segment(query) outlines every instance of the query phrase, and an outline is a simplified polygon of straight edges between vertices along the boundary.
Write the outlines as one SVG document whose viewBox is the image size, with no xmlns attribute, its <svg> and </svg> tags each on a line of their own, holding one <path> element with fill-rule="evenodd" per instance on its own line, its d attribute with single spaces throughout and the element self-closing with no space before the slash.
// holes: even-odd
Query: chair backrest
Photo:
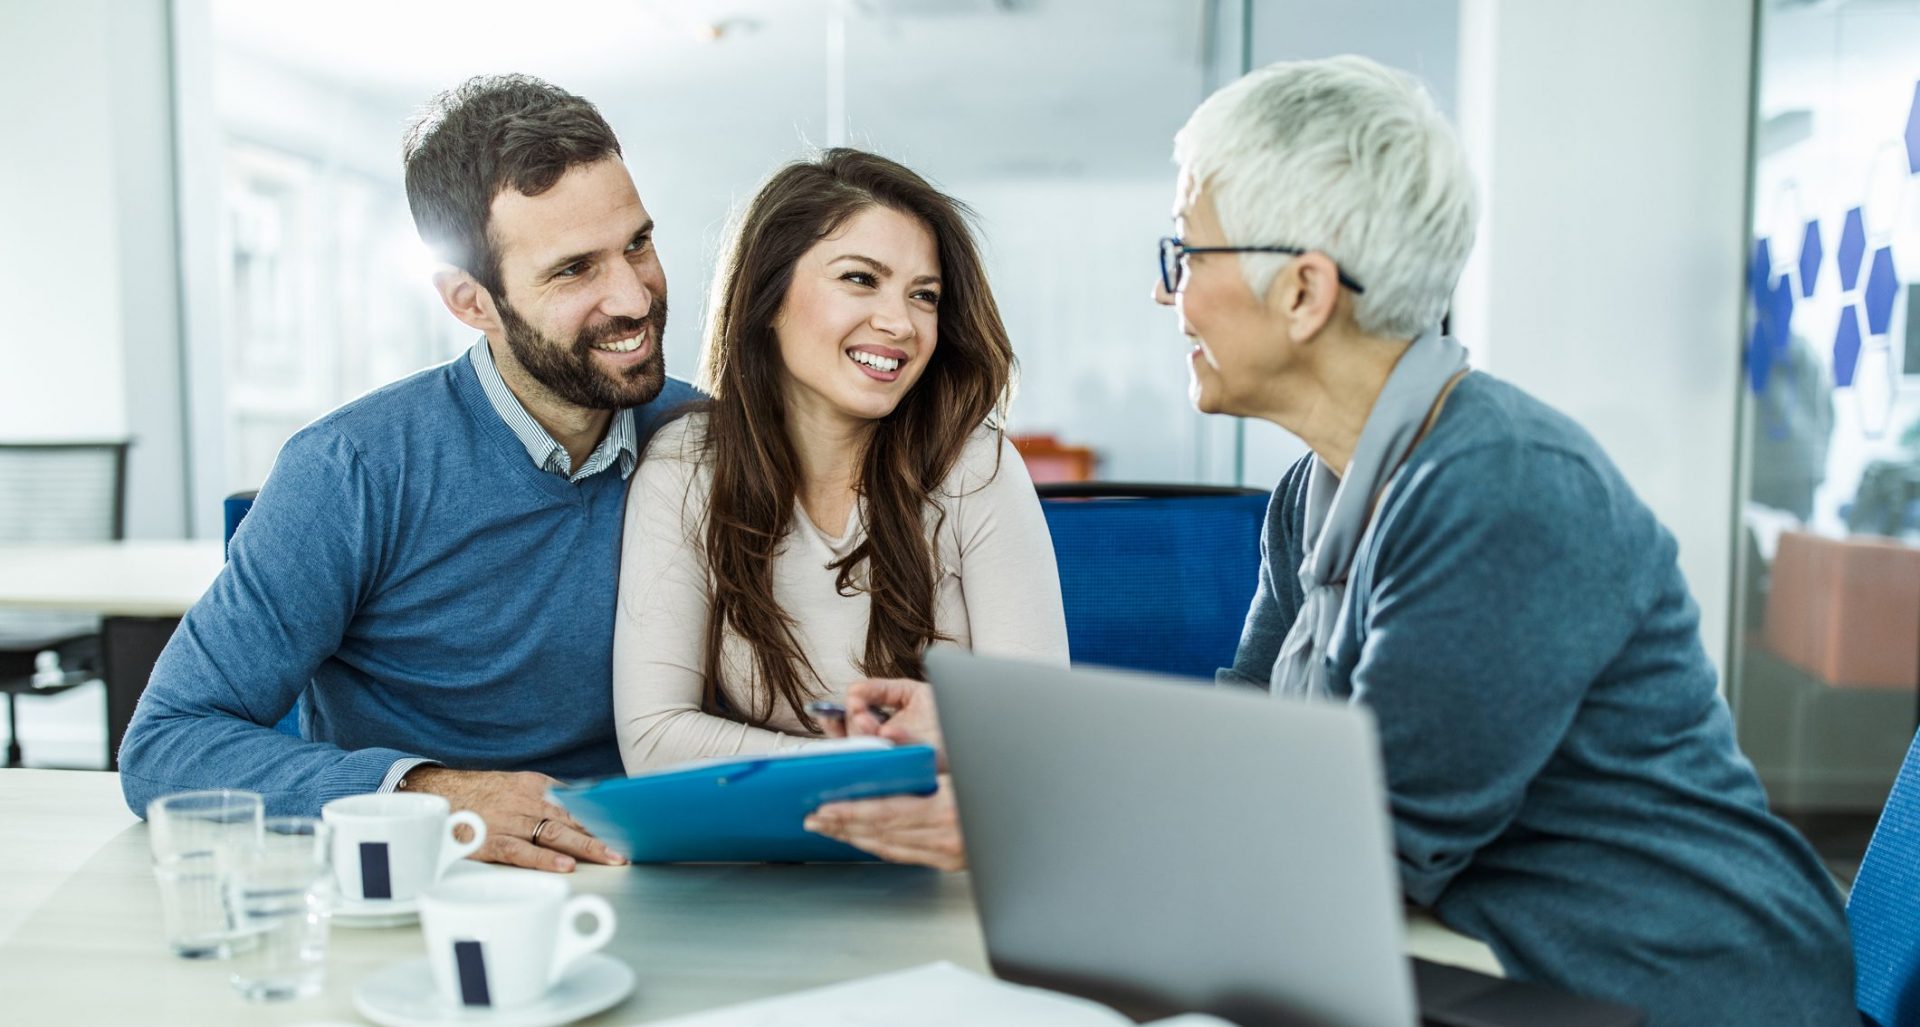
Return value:
<svg viewBox="0 0 1920 1027">
<path fill-rule="evenodd" d="M 124 502 L 127 441 L 82 443 L 0 442 L 0 543 L 46 543 L 108 541 L 124 538 Z"/>
<path fill-rule="evenodd" d="M 1269 497 L 1258 490 L 1197 486 L 1078 483 L 1038 486 L 1060 573 L 1073 662 L 1210 679 L 1214 671 L 1231 663 L 1256 585 L 1259 565 L 1259 536 Z"/>
<path fill-rule="evenodd" d="M 1847 913 L 1855 946 L 1857 1006 L 1862 1014 L 1879 1027 L 1913 1027 L 1920 1024 L 1920 736 L 1915 737 L 1886 803 L 1848 898 Z"/>
<path fill-rule="evenodd" d="M 229 549 L 234 533 L 250 509 L 257 495 L 257 491 L 250 490 L 231 494 L 223 501 L 224 527 L 223 542 Z"/>
<path fill-rule="evenodd" d="M 229 551 L 234 534 L 249 511 L 257 495 L 257 491 L 249 490 L 232 494 L 223 501 L 224 527 L 223 540 Z M 297 699 L 294 705 L 274 727 L 278 732 L 296 738 L 300 737 L 300 723 L 303 700 Z"/>
<path fill-rule="evenodd" d="M 124 536 L 125 461 L 128 442 L 0 442 L 0 544 L 50 544 L 114 541 Z M 60 611 L 0 610 L 0 652 L 31 658 L 34 652 L 98 632 L 99 618 L 91 614 Z"/>
</svg>

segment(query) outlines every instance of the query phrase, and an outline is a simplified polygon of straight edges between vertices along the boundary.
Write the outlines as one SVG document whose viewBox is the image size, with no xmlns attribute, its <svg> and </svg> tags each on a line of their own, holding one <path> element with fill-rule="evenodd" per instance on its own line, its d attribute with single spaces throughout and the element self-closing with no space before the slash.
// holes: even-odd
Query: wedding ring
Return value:
<svg viewBox="0 0 1920 1027">
<path fill-rule="evenodd" d="M 537 823 L 530 836 L 529 841 L 536 846 L 543 831 L 552 820 L 544 818 Z"/>
</svg>

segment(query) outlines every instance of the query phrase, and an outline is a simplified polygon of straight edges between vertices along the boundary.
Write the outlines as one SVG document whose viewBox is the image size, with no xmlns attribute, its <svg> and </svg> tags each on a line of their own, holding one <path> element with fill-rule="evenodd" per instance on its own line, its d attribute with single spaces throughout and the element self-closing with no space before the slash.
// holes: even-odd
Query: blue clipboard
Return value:
<svg viewBox="0 0 1920 1027">
<path fill-rule="evenodd" d="M 935 750 L 927 745 L 909 746 L 711 762 L 632 778 L 607 779 L 590 785 L 554 788 L 553 797 L 596 836 L 635 862 L 872 862 L 878 857 L 832 839 L 805 831 L 801 823 L 812 810 L 829 802 L 907 794 L 928 795 L 937 789 Z"/>
</svg>

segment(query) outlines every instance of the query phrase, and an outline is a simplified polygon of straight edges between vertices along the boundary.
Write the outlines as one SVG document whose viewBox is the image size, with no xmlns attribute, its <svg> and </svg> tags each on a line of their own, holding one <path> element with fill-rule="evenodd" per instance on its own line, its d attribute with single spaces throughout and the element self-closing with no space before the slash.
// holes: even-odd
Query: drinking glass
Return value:
<svg viewBox="0 0 1920 1027">
<path fill-rule="evenodd" d="M 235 955 L 231 983 L 246 999 L 257 1001 L 284 1000 L 318 993 L 323 982 L 334 888 L 331 869 L 330 827 L 315 817 L 277 817 L 265 819 L 259 840 L 251 846 L 233 846 L 223 851 L 224 872 L 222 876 L 227 902 L 237 929 L 254 943 Z"/>
<path fill-rule="evenodd" d="M 212 790 L 163 796 L 149 804 L 147 812 L 154 872 L 160 888 L 167 940 L 175 954 L 192 959 L 227 957 L 248 941 L 238 934 L 220 890 L 220 853 L 230 847 L 256 844 L 260 837 L 264 808 L 260 794 L 236 790 Z"/>
</svg>

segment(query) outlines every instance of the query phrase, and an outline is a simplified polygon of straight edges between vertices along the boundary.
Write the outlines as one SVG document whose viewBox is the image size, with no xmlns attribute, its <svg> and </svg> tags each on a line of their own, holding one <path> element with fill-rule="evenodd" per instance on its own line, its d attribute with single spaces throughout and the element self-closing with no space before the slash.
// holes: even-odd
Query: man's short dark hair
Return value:
<svg viewBox="0 0 1920 1027">
<path fill-rule="evenodd" d="M 499 255 L 489 232 L 491 200 L 507 188 L 532 197 L 548 190 L 571 168 L 622 155 L 613 131 L 590 102 L 533 77 L 518 74 L 477 76 L 434 97 L 409 127 L 403 145 L 406 193 L 420 238 L 442 259 L 468 272 L 498 299 L 504 301 Z"/>
</svg>

